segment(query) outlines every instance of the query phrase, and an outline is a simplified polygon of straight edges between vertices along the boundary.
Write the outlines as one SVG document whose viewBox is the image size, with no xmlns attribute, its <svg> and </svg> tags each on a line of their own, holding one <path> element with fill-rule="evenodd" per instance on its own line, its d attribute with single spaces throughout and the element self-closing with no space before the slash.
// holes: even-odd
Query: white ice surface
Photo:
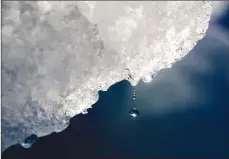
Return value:
<svg viewBox="0 0 229 159">
<path fill-rule="evenodd" d="M 198 40 L 202 39 L 208 27 L 211 13 L 211 3 L 206 1 L 186 2 L 158 1 L 138 2 L 70 2 L 22 2 L 13 1 L 2 3 L 2 116 L 2 150 L 32 134 L 40 136 L 49 134 L 54 131 L 60 132 L 67 127 L 70 118 L 88 108 L 98 100 L 98 90 L 106 90 L 116 82 L 126 79 L 130 81 L 132 85 L 136 85 L 141 78 L 147 82 L 151 81 L 150 75 L 155 74 L 162 69 L 171 67 L 173 63 L 182 58 L 194 47 Z"/>
</svg>

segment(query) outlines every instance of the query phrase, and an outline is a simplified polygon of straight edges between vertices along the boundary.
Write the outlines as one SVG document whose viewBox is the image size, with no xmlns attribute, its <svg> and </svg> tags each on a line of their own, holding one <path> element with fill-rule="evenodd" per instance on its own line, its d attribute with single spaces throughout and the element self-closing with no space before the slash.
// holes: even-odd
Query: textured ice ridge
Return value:
<svg viewBox="0 0 229 159">
<path fill-rule="evenodd" d="M 101 2 L 72 2 L 19 2 L 3 2 L 2 37 L 2 125 L 3 129 L 2 133 L 3 149 L 32 134 L 40 136 L 46 135 L 54 131 L 60 132 L 67 127 L 70 118 L 88 108 L 98 100 L 98 90 L 106 90 L 115 83 L 124 79 L 129 80 L 132 85 L 136 85 L 140 79 L 148 83 L 152 80 L 151 75 L 155 75 L 159 70 L 171 67 L 173 63 L 182 58 L 194 47 L 198 40 L 202 39 L 208 27 L 211 13 L 211 3 L 206 1 L 184 2 L 167 1 L 157 2 L 129 2 L 125 1 Z"/>
</svg>

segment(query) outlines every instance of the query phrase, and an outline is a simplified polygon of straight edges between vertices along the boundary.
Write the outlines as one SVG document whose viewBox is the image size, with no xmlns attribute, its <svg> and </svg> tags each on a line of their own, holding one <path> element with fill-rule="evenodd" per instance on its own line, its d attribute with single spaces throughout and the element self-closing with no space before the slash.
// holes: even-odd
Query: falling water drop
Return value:
<svg viewBox="0 0 229 159">
<path fill-rule="evenodd" d="M 134 88 L 133 90 L 133 100 L 137 99 L 136 98 L 136 93 Z"/>
<path fill-rule="evenodd" d="M 32 135 L 28 137 L 21 143 L 20 144 L 21 146 L 25 148 L 29 148 L 33 146 L 33 145 L 37 140 L 38 139 L 37 135 L 33 134 Z"/>
<path fill-rule="evenodd" d="M 140 112 L 135 108 L 134 108 L 129 111 L 129 115 L 133 117 L 134 118 L 138 117 L 140 114 Z"/>
</svg>

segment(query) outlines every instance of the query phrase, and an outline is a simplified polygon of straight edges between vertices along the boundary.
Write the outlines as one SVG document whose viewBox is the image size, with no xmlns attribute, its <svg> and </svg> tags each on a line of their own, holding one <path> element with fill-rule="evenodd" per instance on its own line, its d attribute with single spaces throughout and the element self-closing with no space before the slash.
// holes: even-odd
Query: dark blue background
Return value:
<svg viewBox="0 0 229 159">
<path fill-rule="evenodd" d="M 71 158 L 117 158 L 203 158 L 229 158 L 229 47 L 221 42 L 219 37 L 214 39 L 210 32 L 215 29 L 216 23 L 210 25 L 206 36 L 197 45 L 185 58 L 175 64 L 173 68 L 164 70 L 159 73 L 154 82 L 146 84 L 141 82 L 135 87 L 137 99 L 132 100 L 133 88 L 127 81 L 122 81 L 114 85 L 106 92 L 99 91 L 99 101 L 90 109 L 88 115 L 79 115 L 71 119 L 70 125 L 67 129 L 60 133 L 54 133 L 46 137 L 42 137 L 29 149 L 25 149 L 18 145 L 10 146 L 2 155 L 3 158 L 50 158 L 60 158 L 64 159 Z M 182 96 L 174 96 L 178 90 L 174 89 L 174 84 L 185 88 L 185 85 L 179 84 L 180 81 L 166 82 L 176 76 L 177 72 L 187 84 L 200 92 L 197 94 L 189 94 L 187 101 L 181 101 Z M 217 25 L 228 29 L 229 10 L 225 16 L 217 21 Z M 140 112 L 140 116 L 135 119 L 128 115 L 128 111 L 135 106 Z M 198 64 L 198 59 L 205 59 L 209 65 L 206 73 L 201 70 L 201 60 Z M 164 109 L 157 109 L 158 103 L 156 102 L 158 98 L 162 98 Z M 168 104 L 166 101 L 176 101 Z M 186 100 L 187 95 L 184 95 Z"/>
</svg>

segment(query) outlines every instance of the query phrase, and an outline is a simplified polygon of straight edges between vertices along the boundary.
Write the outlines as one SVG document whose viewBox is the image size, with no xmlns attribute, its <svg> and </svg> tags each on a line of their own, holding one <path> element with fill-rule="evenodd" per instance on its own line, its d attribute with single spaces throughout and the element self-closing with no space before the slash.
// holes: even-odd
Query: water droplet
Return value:
<svg viewBox="0 0 229 159">
<path fill-rule="evenodd" d="M 32 145 L 36 142 L 38 138 L 37 135 L 33 134 L 32 135 L 28 137 L 23 141 L 25 142 L 20 143 L 21 146 L 25 148 L 29 148 L 33 146 Z"/>
<path fill-rule="evenodd" d="M 133 90 L 133 100 L 137 99 L 136 98 L 136 93 L 134 88 Z"/>
<path fill-rule="evenodd" d="M 139 116 L 140 112 L 135 108 L 134 108 L 129 111 L 129 115 L 135 118 L 138 116 Z"/>
</svg>

